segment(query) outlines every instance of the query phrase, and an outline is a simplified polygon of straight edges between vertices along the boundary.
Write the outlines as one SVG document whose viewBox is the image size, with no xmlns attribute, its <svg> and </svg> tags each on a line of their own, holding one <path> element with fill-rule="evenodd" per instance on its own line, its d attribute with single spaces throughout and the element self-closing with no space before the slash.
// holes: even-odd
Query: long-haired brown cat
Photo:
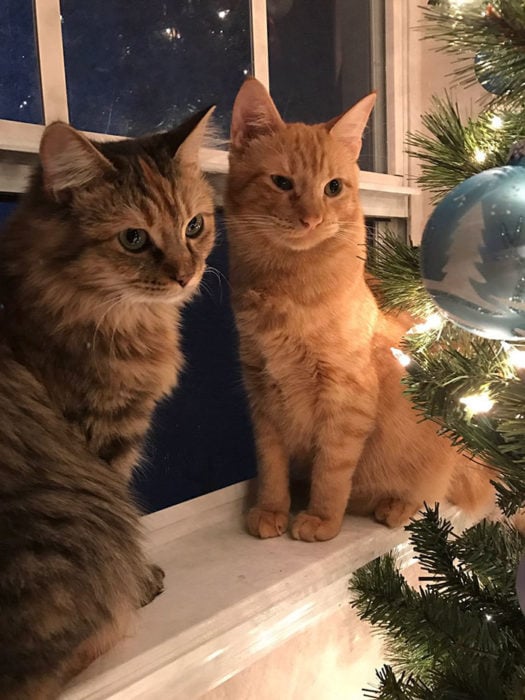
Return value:
<svg viewBox="0 0 525 700">
<path fill-rule="evenodd" d="M 40 148 L 40 164 L 19 207 L 0 238 L 0 543 L 0 699 L 45 700 L 57 697 L 64 682 L 124 635 L 133 610 L 162 591 L 162 570 L 147 563 L 141 549 L 138 516 L 128 493 L 128 475 L 136 462 L 157 401 L 173 389 L 182 363 L 178 325 L 180 308 L 197 289 L 214 236 L 212 191 L 198 169 L 197 154 L 209 114 L 200 112 L 174 131 L 141 139 L 94 144 L 65 124 L 57 123 L 45 129 Z"/>
<path fill-rule="evenodd" d="M 373 513 L 378 521 L 394 527 L 408 520 L 426 500 L 429 504 L 446 497 L 465 508 L 477 512 L 490 507 L 494 495 L 485 472 L 456 452 L 430 422 L 421 423 L 401 389 L 402 369 L 390 352 L 414 320 L 382 314 L 366 282 L 364 269 L 365 227 L 358 196 L 358 160 L 363 132 L 376 98 L 371 94 L 341 116 L 323 125 L 285 124 L 263 85 L 250 78 L 239 91 L 233 110 L 227 206 L 232 297 L 240 341 L 241 362 L 251 409 L 259 466 L 257 503 L 248 514 L 248 531 L 263 538 L 280 535 L 287 530 L 290 504 L 289 468 L 292 461 L 311 468 L 311 490 L 308 508 L 296 516 L 290 529 L 294 538 L 308 541 L 332 539 L 339 531 L 348 501 L 354 513 Z"/>
</svg>

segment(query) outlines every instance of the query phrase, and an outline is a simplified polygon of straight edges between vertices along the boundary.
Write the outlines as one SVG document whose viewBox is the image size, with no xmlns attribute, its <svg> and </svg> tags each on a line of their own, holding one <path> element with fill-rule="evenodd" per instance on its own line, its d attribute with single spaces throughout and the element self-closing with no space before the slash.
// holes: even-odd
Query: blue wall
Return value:
<svg viewBox="0 0 525 700">
<path fill-rule="evenodd" d="M 220 280 L 213 274 L 207 273 L 204 280 L 206 288 L 184 311 L 183 342 L 187 363 L 187 367 L 173 396 L 158 407 L 148 441 L 144 466 L 137 471 L 134 483 L 138 501 L 145 511 L 154 511 L 212 491 L 253 476 L 255 472 L 255 462 L 250 425 L 237 357 L 236 334 L 229 302 L 229 287 L 225 278 L 227 274 L 227 241 L 222 228 L 216 246 L 208 262 L 222 274 Z M 15 206 L 14 198 L 0 196 L 0 226 Z"/>
</svg>

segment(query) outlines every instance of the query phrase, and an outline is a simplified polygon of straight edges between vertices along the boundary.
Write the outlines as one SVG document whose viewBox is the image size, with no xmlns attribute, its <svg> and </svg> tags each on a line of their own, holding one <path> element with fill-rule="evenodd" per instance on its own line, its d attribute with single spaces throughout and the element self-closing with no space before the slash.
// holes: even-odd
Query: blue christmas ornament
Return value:
<svg viewBox="0 0 525 700">
<path fill-rule="evenodd" d="M 491 53 L 480 52 L 475 56 L 474 63 L 474 71 L 478 81 L 486 91 L 496 95 L 502 95 L 508 92 L 508 86 L 503 77 L 496 75 L 491 72 L 491 67 L 490 63 L 491 59 Z"/>
<path fill-rule="evenodd" d="M 421 266 L 425 287 L 437 305 L 449 319 L 468 331 L 484 337 L 505 340 L 525 339 L 525 149 L 519 146 L 514 152 L 509 165 L 488 170 L 469 178 L 456 187 L 437 205 L 424 230 L 421 248 Z"/>
</svg>

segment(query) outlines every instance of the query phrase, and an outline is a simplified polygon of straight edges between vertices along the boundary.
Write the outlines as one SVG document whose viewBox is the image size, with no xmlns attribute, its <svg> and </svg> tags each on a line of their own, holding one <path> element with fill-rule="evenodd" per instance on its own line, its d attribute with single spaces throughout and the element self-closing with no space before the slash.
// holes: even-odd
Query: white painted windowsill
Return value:
<svg viewBox="0 0 525 700">
<path fill-rule="evenodd" d="M 68 700 L 100 700 L 109 698 L 123 700 L 194 700 L 242 670 L 292 636 L 304 630 L 349 601 L 348 584 L 351 573 L 376 557 L 407 541 L 404 529 L 390 530 L 365 518 L 347 516 L 339 536 L 325 543 L 307 543 L 295 541 L 288 536 L 262 541 L 249 536 L 243 528 L 242 514 L 248 485 L 244 482 L 142 518 L 147 532 L 147 547 L 151 560 L 162 566 L 166 573 L 166 591 L 139 613 L 134 633 L 89 667 L 63 695 Z"/>
</svg>

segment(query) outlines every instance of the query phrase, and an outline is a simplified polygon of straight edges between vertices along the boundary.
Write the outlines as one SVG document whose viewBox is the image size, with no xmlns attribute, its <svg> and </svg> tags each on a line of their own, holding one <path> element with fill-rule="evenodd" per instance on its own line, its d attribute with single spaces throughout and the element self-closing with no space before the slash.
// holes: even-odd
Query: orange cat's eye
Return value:
<svg viewBox="0 0 525 700">
<path fill-rule="evenodd" d="M 284 176 L 276 175 L 272 175 L 271 178 L 274 184 L 280 189 L 284 191 L 289 191 L 293 189 L 293 184 L 292 180 Z"/>
<path fill-rule="evenodd" d="M 331 179 L 327 184 L 324 189 L 325 194 L 330 197 L 335 197 L 341 192 L 342 188 L 342 183 L 340 179 Z"/>
</svg>

